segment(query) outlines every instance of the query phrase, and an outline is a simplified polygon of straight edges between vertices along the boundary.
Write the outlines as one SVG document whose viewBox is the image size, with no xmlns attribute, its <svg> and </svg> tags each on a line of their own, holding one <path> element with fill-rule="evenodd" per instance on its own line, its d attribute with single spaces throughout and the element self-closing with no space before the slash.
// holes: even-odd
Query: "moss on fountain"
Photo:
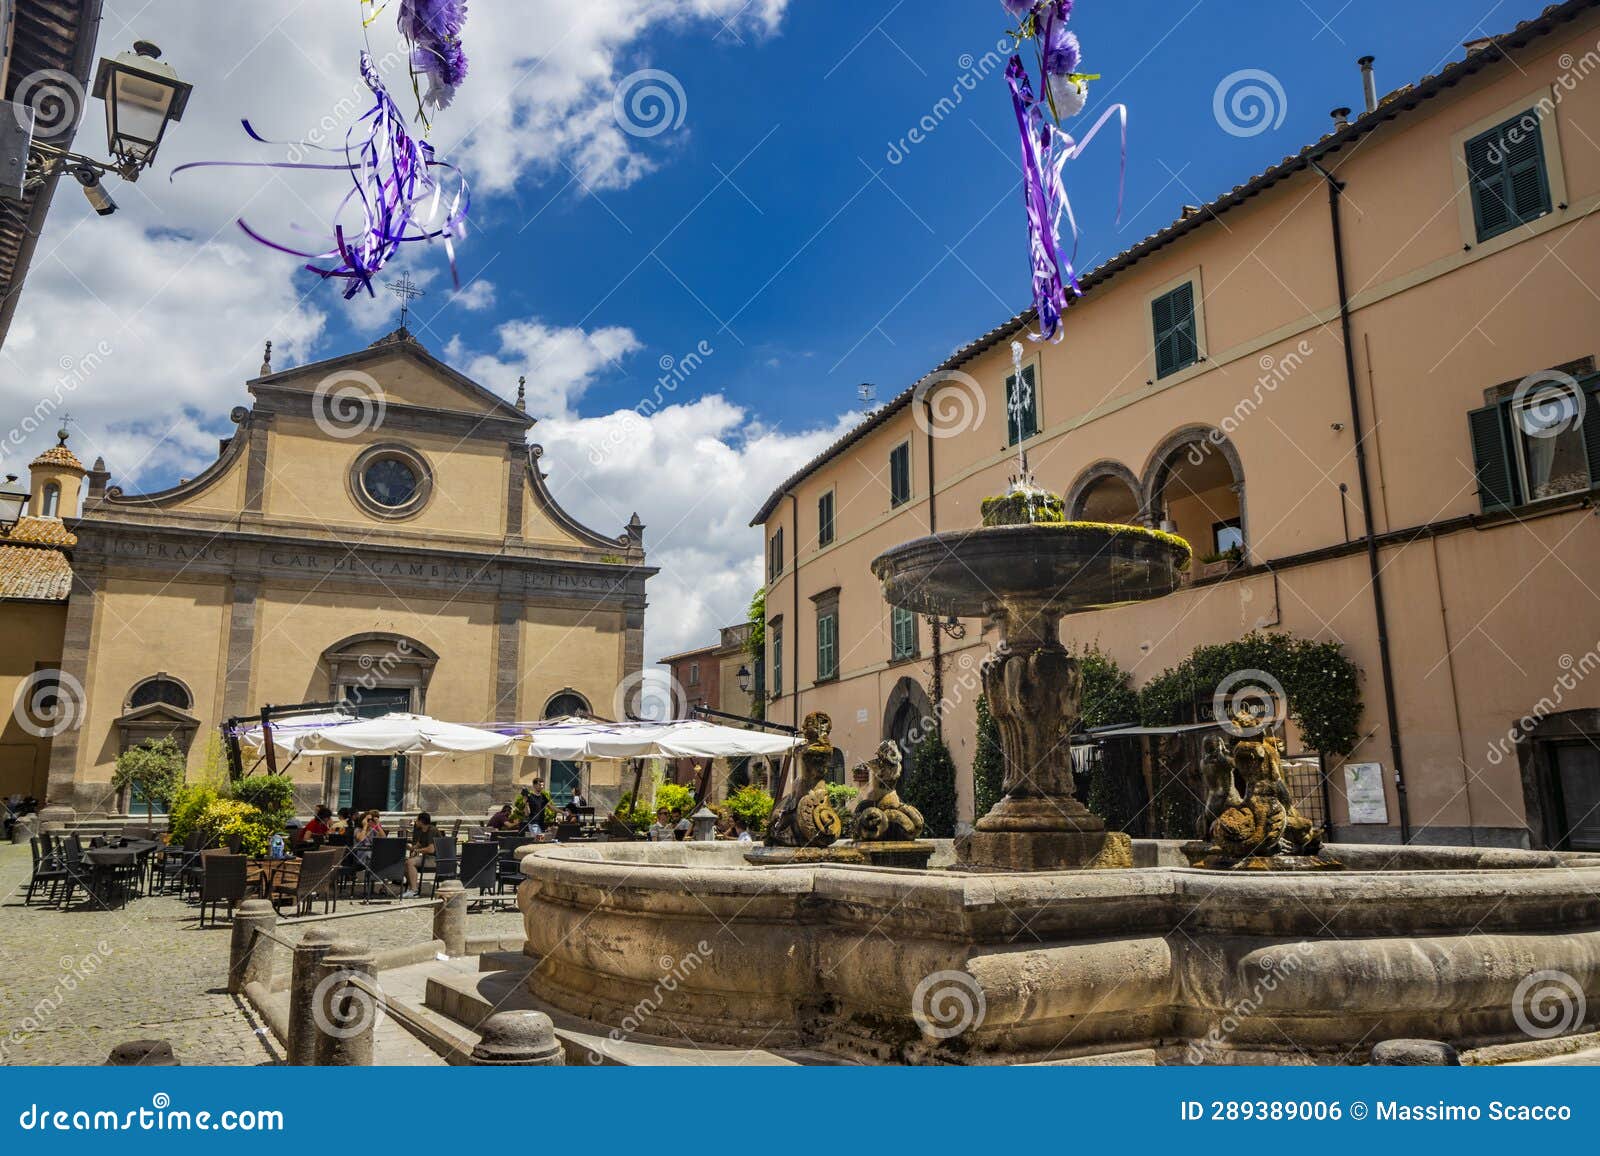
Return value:
<svg viewBox="0 0 1600 1156">
<path fill-rule="evenodd" d="M 981 505 L 982 523 L 984 527 L 1023 525 L 1058 527 L 1065 531 L 1077 530 L 1109 535 L 1147 538 L 1179 549 L 1184 553 L 1178 569 L 1186 569 L 1192 557 L 1192 549 L 1186 540 L 1168 532 L 1136 525 L 1066 520 L 1063 498 L 1046 491 L 1032 487 L 1018 486 L 1004 494 L 983 499 Z"/>
</svg>

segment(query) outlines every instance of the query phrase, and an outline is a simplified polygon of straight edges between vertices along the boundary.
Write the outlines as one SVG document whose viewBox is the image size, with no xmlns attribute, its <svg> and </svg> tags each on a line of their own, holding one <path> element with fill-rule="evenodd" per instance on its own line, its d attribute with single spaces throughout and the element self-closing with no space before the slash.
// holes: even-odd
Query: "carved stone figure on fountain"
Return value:
<svg viewBox="0 0 1600 1156">
<path fill-rule="evenodd" d="M 924 827 L 924 818 L 918 809 L 902 800 L 897 792 L 902 770 L 902 754 L 897 743 L 886 740 L 879 745 L 874 758 L 863 764 L 869 775 L 868 787 L 859 797 L 854 813 L 856 842 L 910 841 L 919 837 Z"/>
<path fill-rule="evenodd" d="M 780 803 L 770 822 L 766 841 L 769 846 L 826 848 L 842 834 L 842 821 L 830 804 L 827 791 L 834 749 L 831 740 L 831 719 L 826 713 L 813 711 L 802 722 L 804 744 L 799 753 L 800 771 L 796 785 Z"/>
<path fill-rule="evenodd" d="M 1183 848 L 1192 865 L 1221 869 L 1266 870 L 1314 870 L 1341 869 L 1342 864 L 1322 854 L 1323 832 L 1297 810 L 1282 770 L 1282 745 L 1276 737 L 1261 732 L 1260 721 L 1241 715 L 1231 722 L 1235 739 L 1230 752 L 1221 738 L 1211 740 L 1203 764 L 1208 785 L 1207 816 L 1211 818 L 1205 841 L 1187 844 Z"/>
</svg>

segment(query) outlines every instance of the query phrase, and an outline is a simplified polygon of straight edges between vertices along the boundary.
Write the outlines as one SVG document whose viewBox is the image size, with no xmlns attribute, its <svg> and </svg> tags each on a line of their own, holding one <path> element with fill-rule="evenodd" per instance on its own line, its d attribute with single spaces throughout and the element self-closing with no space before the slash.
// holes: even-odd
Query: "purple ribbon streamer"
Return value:
<svg viewBox="0 0 1600 1156">
<path fill-rule="evenodd" d="M 334 211 L 333 245 L 318 252 L 293 248 L 266 237 L 240 218 L 237 223 L 247 236 L 269 248 L 309 261 L 305 268 L 321 277 L 348 281 L 342 295 L 348 300 L 364 289 L 373 296 L 372 278 L 397 254 L 403 244 L 443 239 L 454 284 L 460 285 L 453 242 L 464 235 L 470 200 L 467 183 L 457 167 L 436 159 L 431 144 L 413 139 L 406 130 L 404 117 L 386 90 L 369 54 L 361 53 L 360 72 L 375 96 L 375 104 L 348 130 L 343 151 L 306 143 L 297 146 L 344 156 L 343 164 L 207 161 L 177 166 L 171 176 L 187 169 L 209 167 L 250 167 L 346 171 L 354 184 Z M 348 235 L 338 218 L 355 203 L 359 205 L 364 228 Z M 263 143 L 274 143 L 258 134 L 248 121 L 242 122 L 249 137 Z M 454 185 L 447 204 L 443 176 Z M 331 267 L 315 263 L 335 260 Z"/>
<path fill-rule="evenodd" d="M 1020 55 L 1011 56 L 1006 72 L 1018 123 L 1022 149 L 1024 197 L 1028 220 L 1030 265 L 1039 332 L 1029 335 L 1031 340 L 1056 342 L 1062 339 L 1062 316 L 1068 304 L 1068 289 L 1075 297 L 1083 294 L 1074 266 L 1079 233 L 1062 174 L 1066 162 L 1079 156 L 1114 114 L 1120 117 L 1121 139 L 1117 218 L 1120 222 L 1125 184 L 1127 111 L 1123 104 L 1110 105 L 1079 141 L 1050 123 L 1034 93 Z M 1060 224 L 1064 215 L 1073 234 L 1073 250 L 1069 255 L 1061 252 Z"/>
</svg>

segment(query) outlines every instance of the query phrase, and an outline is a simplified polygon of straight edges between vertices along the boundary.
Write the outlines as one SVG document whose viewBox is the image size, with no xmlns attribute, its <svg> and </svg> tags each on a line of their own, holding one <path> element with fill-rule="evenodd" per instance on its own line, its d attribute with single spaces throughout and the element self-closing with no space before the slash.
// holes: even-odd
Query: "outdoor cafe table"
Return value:
<svg viewBox="0 0 1600 1156">
<path fill-rule="evenodd" d="M 94 878 L 94 898 L 104 904 L 102 897 L 106 889 L 101 885 L 111 883 L 115 870 L 137 866 L 142 869 L 149 856 L 161 845 L 155 841 L 151 840 L 130 839 L 121 841 L 114 845 L 110 844 L 83 849 L 82 861 L 91 868 Z"/>
<path fill-rule="evenodd" d="M 252 858 L 248 862 L 250 884 L 259 889 L 259 893 L 262 897 L 270 899 L 274 887 L 290 864 L 298 864 L 300 860 L 293 858 L 276 859 L 268 858 Z"/>
</svg>

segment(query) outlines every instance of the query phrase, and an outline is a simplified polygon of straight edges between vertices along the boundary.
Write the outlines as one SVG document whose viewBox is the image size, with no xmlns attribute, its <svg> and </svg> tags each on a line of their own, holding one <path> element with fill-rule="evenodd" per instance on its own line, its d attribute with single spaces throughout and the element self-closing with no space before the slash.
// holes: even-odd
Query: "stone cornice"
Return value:
<svg viewBox="0 0 1600 1156">
<path fill-rule="evenodd" d="M 370 432 L 439 433 L 458 438 L 480 439 L 522 445 L 533 422 L 525 415 L 510 416 L 500 413 L 479 413 L 399 403 L 385 398 L 380 421 Z M 335 411 L 339 395 L 334 391 L 318 393 L 299 386 L 258 379 L 249 386 L 257 400 L 253 413 L 269 413 L 320 421 L 333 429 L 349 423 Z"/>
<path fill-rule="evenodd" d="M 114 573 L 207 579 L 255 579 L 364 587 L 396 593 L 467 595 L 621 609 L 644 606 L 646 580 L 657 572 L 655 568 L 411 545 L 333 542 L 242 531 L 113 522 L 96 519 L 78 522 L 79 545 L 74 555 L 87 567 Z"/>
</svg>

